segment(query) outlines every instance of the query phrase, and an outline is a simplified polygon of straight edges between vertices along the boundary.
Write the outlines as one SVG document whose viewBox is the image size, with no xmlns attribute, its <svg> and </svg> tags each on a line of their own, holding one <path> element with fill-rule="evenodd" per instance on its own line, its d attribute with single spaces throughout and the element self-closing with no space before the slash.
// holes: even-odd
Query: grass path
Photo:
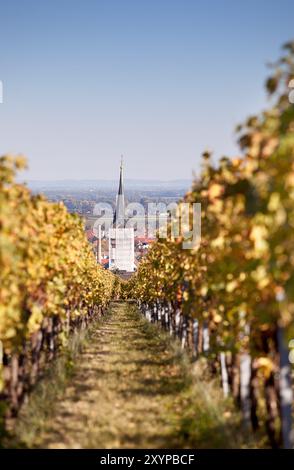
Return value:
<svg viewBox="0 0 294 470">
<path fill-rule="evenodd" d="M 192 380 L 191 365 L 181 352 L 177 344 L 155 326 L 147 323 L 131 305 L 122 302 L 112 304 L 110 311 L 94 330 L 78 356 L 73 373 L 61 392 L 57 390 L 53 400 L 47 405 L 46 414 L 40 422 L 40 418 L 35 416 L 34 407 L 34 395 L 38 394 L 38 390 L 32 394 L 29 404 L 25 406 L 16 429 L 17 436 L 25 446 L 48 448 L 118 448 L 219 447 L 236 446 L 240 445 L 240 440 L 236 441 L 236 431 L 238 423 L 231 412 L 231 404 L 223 401 L 215 387 L 201 377 Z"/>
</svg>

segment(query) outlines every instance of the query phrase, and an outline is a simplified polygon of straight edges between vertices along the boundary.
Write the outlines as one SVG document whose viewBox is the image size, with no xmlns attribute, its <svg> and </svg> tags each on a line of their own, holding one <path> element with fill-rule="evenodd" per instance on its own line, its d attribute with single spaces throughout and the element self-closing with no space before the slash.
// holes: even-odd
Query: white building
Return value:
<svg viewBox="0 0 294 470">
<path fill-rule="evenodd" d="M 113 228 L 109 230 L 109 269 L 118 269 L 119 271 L 134 272 L 134 228 Z"/>
<path fill-rule="evenodd" d="M 116 208 L 113 223 L 113 228 L 110 228 L 109 233 L 109 269 L 127 272 L 133 272 L 135 268 L 134 255 L 134 228 L 125 228 L 125 205 L 123 183 L 123 165 L 121 161 L 120 172 L 120 176 L 118 194 L 116 198 Z"/>
</svg>

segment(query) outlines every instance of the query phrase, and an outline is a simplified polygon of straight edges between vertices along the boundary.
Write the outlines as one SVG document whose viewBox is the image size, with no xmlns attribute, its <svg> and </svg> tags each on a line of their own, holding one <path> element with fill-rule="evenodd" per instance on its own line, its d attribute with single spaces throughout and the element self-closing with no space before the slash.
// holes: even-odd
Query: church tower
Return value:
<svg viewBox="0 0 294 470">
<path fill-rule="evenodd" d="M 134 260 L 134 227 L 128 228 L 126 226 L 125 201 L 124 195 L 123 172 L 123 160 L 121 159 L 119 184 L 118 193 L 116 197 L 116 204 L 113 222 L 113 227 L 109 231 L 109 269 L 113 270 L 117 270 L 121 272 L 133 272 L 135 267 Z"/>
<path fill-rule="evenodd" d="M 114 217 L 113 222 L 114 227 L 121 228 L 125 227 L 125 200 L 124 195 L 123 174 L 123 157 L 121 157 L 120 173 L 119 184 L 118 193 L 116 197 L 116 205 Z"/>
</svg>

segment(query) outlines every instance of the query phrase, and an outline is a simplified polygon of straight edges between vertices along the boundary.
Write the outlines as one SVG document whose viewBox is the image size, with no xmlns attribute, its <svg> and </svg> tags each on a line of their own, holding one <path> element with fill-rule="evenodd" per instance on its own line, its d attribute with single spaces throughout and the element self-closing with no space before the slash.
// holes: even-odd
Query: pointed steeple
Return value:
<svg viewBox="0 0 294 470">
<path fill-rule="evenodd" d="M 123 156 L 121 156 L 120 172 L 119 187 L 118 191 L 118 195 L 123 195 L 124 190 L 123 189 Z"/>
<path fill-rule="evenodd" d="M 119 184 L 118 193 L 116 199 L 116 207 L 113 222 L 114 226 L 118 228 L 119 227 L 124 227 L 125 225 L 125 204 L 124 197 L 123 176 L 123 156 L 121 156 L 120 173 Z"/>
</svg>

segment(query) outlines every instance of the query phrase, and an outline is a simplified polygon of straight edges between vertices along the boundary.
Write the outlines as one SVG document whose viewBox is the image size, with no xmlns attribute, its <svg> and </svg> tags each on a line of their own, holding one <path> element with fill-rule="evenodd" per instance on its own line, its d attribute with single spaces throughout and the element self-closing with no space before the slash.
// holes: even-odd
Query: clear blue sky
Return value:
<svg viewBox="0 0 294 470">
<path fill-rule="evenodd" d="M 217 156 L 236 153 L 234 127 L 248 115 L 266 107 L 266 97 L 263 86 L 267 74 L 266 63 L 277 58 L 282 44 L 294 37 L 294 0 L 103 0 L 0 0 L 0 75 L 4 88 L 4 103 L 0 105 L 0 152 L 24 153 L 28 156 L 30 167 L 26 177 L 36 179 L 91 178 L 117 178 L 121 152 L 125 157 L 127 178 L 190 178 L 193 169 L 198 171 L 201 151 L 207 147 L 212 148 Z"/>
</svg>

